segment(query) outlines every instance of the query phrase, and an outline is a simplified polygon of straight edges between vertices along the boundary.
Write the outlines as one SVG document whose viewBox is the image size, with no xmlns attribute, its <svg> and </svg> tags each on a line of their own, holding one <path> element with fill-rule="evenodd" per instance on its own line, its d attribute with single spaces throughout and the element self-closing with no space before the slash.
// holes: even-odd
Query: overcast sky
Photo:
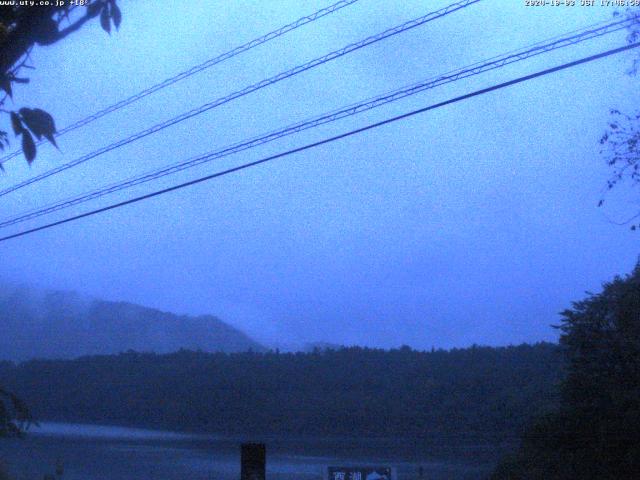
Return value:
<svg viewBox="0 0 640 480">
<path fill-rule="evenodd" d="M 214 314 L 265 342 L 283 344 L 319 341 L 389 347 L 407 344 L 419 348 L 465 346 L 474 343 L 496 345 L 557 339 L 558 313 L 612 276 L 630 271 L 639 255 L 639 235 L 610 222 L 632 215 L 640 204 L 627 190 L 613 194 L 606 208 L 595 208 L 609 173 L 597 145 L 613 107 L 628 111 L 638 106 L 638 79 L 624 75 L 634 57 L 632 51 L 439 109 L 353 137 L 144 202 L 0 244 L 0 277 L 50 288 L 69 289 L 111 300 L 124 300 L 178 313 Z M 523 0 L 487 0 L 276 84 L 0 199 L 0 215 L 5 217 L 219 147 L 551 37 L 611 18 L 614 10 L 604 7 L 526 7 Z M 120 31 L 109 36 L 94 22 L 60 44 L 34 50 L 30 85 L 16 86 L 15 106 L 37 106 L 54 114 L 59 129 L 140 90 L 324 6 L 331 1 L 228 1 L 162 2 L 141 0 L 120 2 L 124 17 Z M 349 7 L 194 76 L 60 139 L 60 151 L 43 146 L 32 168 L 21 158 L 10 160 L 0 181 L 2 189 L 123 137 L 328 52 L 444 6 L 448 1 L 362 0 Z M 294 147 L 502 81 L 624 44 L 624 31 L 429 91 L 387 106 L 46 217 L 58 219 Z M 0 233 L 9 233 L 45 222 L 43 218 Z"/>
</svg>

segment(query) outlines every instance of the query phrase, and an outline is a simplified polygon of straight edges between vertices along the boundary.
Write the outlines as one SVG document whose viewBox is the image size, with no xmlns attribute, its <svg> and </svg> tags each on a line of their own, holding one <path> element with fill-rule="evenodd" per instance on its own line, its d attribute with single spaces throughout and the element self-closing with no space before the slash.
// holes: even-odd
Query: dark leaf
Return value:
<svg viewBox="0 0 640 480">
<path fill-rule="evenodd" d="M 12 97 L 11 80 L 6 76 L 2 76 L 2 78 L 0 78 L 0 88 L 6 92 L 9 97 Z"/>
<path fill-rule="evenodd" d="M 111 17 L 116 28 L 118 30 L 121 23 L 122 17 L 121 12 L 119 8 L 115 2 L 112 2 L 111 7 Z"/>
<path fill-rule="evenodd" d="M 19 111 L 27 126 L 36 136 L 39 140 L 43 136 L 49 140 L 53 144 L 57 146 L 54 139 L 54 135 L 56 131 L 54 120 L 52 116 L 44 110 L 36 109 L 23 108 Z"/>
<path fill-rule="evenodd" d="M 50 133 L 44 133 L 44 137 L 59 150 L 57 143 L 56 143 L 54 135 Z"/>
<path fill-rule="evenodd" d="M 91 18 L 97 16 L 100 12 L 103 6 L 103 2 L 101 1 L 94 1 L 94 2 L 88 5 L 87 8 L 87 15 Z"/>
<path fill-rule="evenodd" d="M 38 140 L 40 140 L 42 136 L 42 132 L 40 124 L 38 120 L 37 115 L 34 115 L 34 110 L 27 108 L 21 108 L 19 111 L 25 125 L 31 130 Z"/>
<path fill-rule="evenodd" d="M 36 154 L 36 148 L 35 144 L 31 135 L 27 130 L 23 130 L 22 148 L 26 158 L 29 165 L 32 163 L 35 158 Z"/>
<path fill-rule="evenodd" d="M 601 207 L 603 205 L 604 201 L 602 198 L 598 203 L 598 207 Z"/>
<path fill-rule="evenodd" d="M 111 29 L 110 20 L 108 9 L 108 7 L 105 3 L 105 5 L 101 12 L 100 17 L 100 22 L 102 27 L 106 32 L 110 34 Z"/>
<path fill-rule="evenodd" d="M 22 126 L 22 122 L 19 116 L 16 112 L 11 112 L 10 116 L 12 125 L 14 132 L 15 136 L 20 134 L 24 131 L 24 127 Z"/>
</svg>

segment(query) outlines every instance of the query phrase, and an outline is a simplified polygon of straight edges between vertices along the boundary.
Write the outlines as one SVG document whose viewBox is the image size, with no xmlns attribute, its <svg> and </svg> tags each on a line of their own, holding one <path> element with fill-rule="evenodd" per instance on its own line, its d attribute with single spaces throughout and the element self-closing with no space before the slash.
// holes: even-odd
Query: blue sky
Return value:
<svg viewBox="0 0 640 480">
<path fill-rule="evenodd" d="M 406 344 L 419 348 L 464 346 L 474 343 L 495 345 L 557 339 L 558 313 L 614 275 L 630 271 L 637 258 L 639 236 L 610 222 L 626 218 L 639 208 L 637 193 L 623 189 L 611 196 L 605 209 L 595 208 L 609 173 L 597 145 L 612 107 L 628 111 L 638 106 L 637 79 L 624 74 L 633 59 L 633 51 L 466 101 L 249 170 L 100 215 L 0 244 L 1 276 L 50 288 L 69 289 L 108 299 L 130 301 L 178 313 L 212 313 L 265 342 L 287 344 L 318 341 L 391 347 Z M 524 2 L 487 0 L 245 97 L 2 198 L 2 218 L 259 134 L 333 109 L 612 17 L 611 7 L 524 7 Z M 60 128 L 161 80 L 329 4 L 315 1 L 182 2 L 122 1 L 123 21 L 120 31 L 109 36 L 95 23 L 60 44 L 34 50 L 30 84 L 16 89 L 15 106 L 36 106 L 53 113 Z M 12 159 L 0 181 L 3 188 L 195 107 L 328 52 L 444 6 L 449 2 L 364 0 L 195 76 L 59 139 L 61 152 L 44 146 L 30 169 L 22 159 Z M 624 44 L 622 32 L 429 91 L 382 108 L 297 135 L 48 217 L 56 219 L 272 154 L 521 75 Z"/>
</svg>

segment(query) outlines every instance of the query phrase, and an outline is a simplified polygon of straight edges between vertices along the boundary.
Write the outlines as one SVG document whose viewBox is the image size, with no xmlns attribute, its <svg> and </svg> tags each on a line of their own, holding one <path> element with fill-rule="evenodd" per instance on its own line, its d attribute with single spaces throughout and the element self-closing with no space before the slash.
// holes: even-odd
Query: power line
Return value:
<svg viewBox="0 0 640 480">
<path fill-rule="evenodd" d="M 0 228 L 7 227 L 73 206 L 90 201 L 115 192 L 151 181 L 217 159 L 268 143 L 277 139 L 363 112 L 367 111 L 438 86 L 492 70 L 548 52 L 573 45 L 623 29 L 636 19 L 612 22 L 596 28 L 588 27 L 579 30 L 577 34 L 566 36 L 557 36 L 546 42 L 537 42 L 531 47 L 518 50 L 461 68 L 403 88 L 356 103 L 317 117 L 256 137 L 240 142 L 213 152 L 198 156 L 122 181 L 108 185 L 92 191 L 11 217 L 0 222 Z"/>
<path fill-rule="evenodd" d="M 0 196 L 3 196 L 33 183 L 37 182 L 85 162 L 98 156 L 148 136 L 180 122 L 189 119 L 214 108 L 308 70 L 390 37 L 409 30 L 469 6 L 482 0 L 462 0 L 441 9 L 409 21 L 363 40 L 348 45 L 342 48 L 281 73 L 194 109 L 125 138 L 87 154 L 72 161 L 0 191 Z"/>
<path fill-rule="evenodd" d="M 91 216 L 178 190 L 252 167 L 339 140 L 432 110 L 488 93 L 517 84 L 593 61 L 626 51 L 640 46 L 640 42 L 630 44 L 544 70 L 485 88 L 400 115 L 309 144 L 228 169 L 193 180 L 114 204 L 70 217 L 54 222 L 0 238 L 0 242 L 19 237 Z"/>
<path fill-rule="evenodd" d="M 224 61 L 286 34 L 316 20 L 357 2 L 359 0 L 340 0 L 339 2 L 310 14 L 235 48 L 179 73 L 99 111 L 80 120 L 64 128 L 55 134 L 56 138 L 86 125 L 98 119 L 127 106 L 145 97 Z M 0 165 L 19 155 L 23 151 L 17 150 L 0 159 Z M 46 140 L 40 140 L 37 145 L 43 144 Z"/>
</svg>

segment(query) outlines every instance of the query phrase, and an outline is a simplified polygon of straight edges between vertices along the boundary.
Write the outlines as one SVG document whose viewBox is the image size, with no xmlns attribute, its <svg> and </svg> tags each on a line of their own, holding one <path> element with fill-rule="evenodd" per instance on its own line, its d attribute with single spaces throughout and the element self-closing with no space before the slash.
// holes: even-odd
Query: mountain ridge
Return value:
<svg viewBox="0 0 640 480">
<path fill-rule="evenodd" d="M 265 351 L 265 347 L 240 330 L 226 323 L 213 315 L 180 315 L 125 301 L 111 301 L 83 296 L 75 292 L 41 290 L 22 285 L 13 287 L 2 283 L 0 294 L 0 359 L 5 360 L 21 361 L 36 358 L 53 358 L 66 359 L 95 354 L 113 354 L 129 350 L 168 353 L 181 349 L 187 349 L 217 352 Z"/>
</svg>

